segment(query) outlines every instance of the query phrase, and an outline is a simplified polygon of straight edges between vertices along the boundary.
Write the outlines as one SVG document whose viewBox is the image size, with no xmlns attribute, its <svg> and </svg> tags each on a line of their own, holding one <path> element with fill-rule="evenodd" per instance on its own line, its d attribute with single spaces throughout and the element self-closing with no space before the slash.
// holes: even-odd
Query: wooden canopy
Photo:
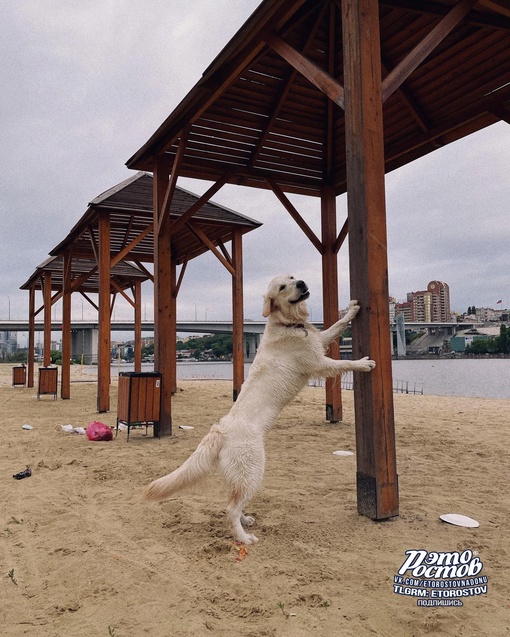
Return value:
<svg viewBox="0 0 510 637">
<path fill-rule="evenodd" d="M 351 296 L 360 302 L 361 310 L 353 325 L 353 352 L 356 357 L 370 355 L 378 363 L 373 373 L 361 375 L 355 385 L 358 512 L 378 520 L 398 514 L 398 501 L 389 325 L 385 194 L 384 173 L 500 120 L 510 122 L 510 8 L 506 0 L 265 0 L 206 70 L 201 79 L 153 135 L 127 163 L 129 168 L 154 171 L 156 186 L 154 213 L 163 237 L 165 219 L 179 175 L 213 181 L 211 191 L 229 183 L 272 190 L 322 256 L 325 328 L 338 317 L 337 254 L 348 232 Z M 309 194 L 321 198 L 321 235 L 317 237 L 285 193 Z M 156 257 L 162 265 L 156 306 L 162 314 L 169 303 L 165 293 L 169 256 L 155 243 Z M 331 382 L 326 385 L 326 414 L 331 421 L 342 420 L 340 389 Z M 335 196 L 348 192 L 348 218 L 338 232 Z M 158 355 L 164 366 L 166 355 L 162 348 Z"/>
<path fill-rule="evenodd" d="M 99 294 L 101 290 L 98 265 L 95 259 L 80 257 L 73 257 L 66 253 L 66 257 L 60 256 L 51 257 L 37 267 L 33 274 L 19 289 L 29 290 L 29 322 L 27 387 L 34 387 L 35 317 L 44 309 L 44 367 L 51 363 L 51 309 L 54 303 L 63 298 L 62 353 L 61 397 L 65 399 L 70 398 L 70 295 L 74 292 L 80 292 L 88 302 L 98 309 L 96 305 L 88 295 L 92 293 Z M 119 292 L 135 308 L 135 369 L 141 367 L 141 283 L 149 278 L 149 274 L 130 264 L 122 261 L 112 266 L 110 273 L 109 292 L 113 299 L 111 310 Z M 36 291 L 42 292 L 43 304 L 36 309 L 35 298 Z"/>
<path fill-rule="evenodd" d="M 98 313 L 99 335 L 98 370 L 98 412 L 109 411 L 110 357 L 111 297 L 119 293 L 133 305 L 135 312 L 135 342 L 141 340 L 141 282 L 155 277 L 145 264 L 154 262 L 153 177 L 149 173 L 139 172 L 92 200 L 84 214 L 64 240 L 49 253 L 53 258 L 44 263 L 22 288 L 31 290 L 30 313 L 35 317 L 34 290 L 44 288 L 44 308 L 49 320 L 44 341 L 50 342 L 50 305 L 62 296 L 64 305 L 63 316 L 63 361 L 69 361 L 70 348 L 64 348 L 70 328 L 70 296 L 73 291 L 79 291 L 88 299 L 87 292 L 99 292 Z M 211 250 L 232 275 L 235 297 L 233 301 L 235 338 L 239 343 L 235 353 L 234 394 L 238 392 L 244 379 L 242 283 L 242 235 L 259 227 L 260 223 L 178 187 L 172 203 L 170 217 L 174 231 L 167 245 L 172 252 L 172 269 L 174 277 L 167 288 L 174 305 L 183 279 L 188 261 Z M 176 377 L 176 358 L 174 354 L 163 392 L 175 391 Z M 172 322 L 165 337 L 175 351 L 176 328 L 174 311 Z M 141 365 L 140 347 L 135 346 L 135 369 Z M 69 397 L 67 376 L 63 381 L 63 398 Z M 229 242 L 234 246 L 231 257 L 225 245 Z M 50 290 L 57 290 L 57 295 L 52 299 Z M 176 267 L 182 265 L 177 281 Z M 125 292 L 132 288 L 132 300 Z"/>
<path fill-rule="evenodd" d="M 107 213 L 110 220 L 110 249 L 113 265 L 126 258 L 135 263 L 154 263 L 153 209 L 153 178 L 151 174 L 139 172 L 92 200 L 87 210 L 63 241 L 51 251 L 50 255 L 59 255 L 72 246 L 73 257 L 96 258 L 99 244 L 99 218 Z M 172 234 L 172 255 L 176 265 L 182 264 L 210 250 L 211 246 L 220 246 L 232 240 L 233 231 L 238 230 L 243 234 L 259 227 L 261 223 L 207 200 L 202 202 L 201 197 L 177 187 L 170 214 L 173 221 L 179 220 Z M 192 220 L 187 221 L 184 215 L 192 207 L 194 211 Z"/>
<path fill-rule="evenodd" d="M 282 190 L 320 196 L 325 179 L 338 194 L 346 192 L 346 162 L 344 51 L 341 0 L 265 0 L 204 73 L 202 78 L 144 146 L 127 163 L 128 167 L 153 171 L 155 157 L 164 152 L 172 159 L 176 156 L 179 139 L 185 134 L 188 140 L 178 173 L 182 176 L 213 180 L 224 178 L 231 183 L 268 188 L 274 180 Z M 453 141 L 502 119 L 510 122 L 510 4 L 504 0 L 382 0 L 377 3 L 379 23 L 384 131 L 385 171 L 392 170 Z"/>
<path fill-rule="evenodd" d="M 94 259 L 83 257 L 76 257 L 72 259 L 71 270 L 71 278 L 73 290 L 85 293 L 100 293 L 97 263 Z M 39 291 L 44 291 L 44 277 L 45 273 L 51 273 L 51 289 L 58 293 L 64 290 L 64 259 L 60 257 L 50 257 L 36 268 L 31 277 L 19 288 L 23 290 L 29 290 L 33 287 Z M 136 280 L 142 282 L 150 278 L 148 274 L 129 263 L 122 261 L 112 267 L 110 273 L 110 291 L 113 295 L 121 290 L 130 290 Z M 54 302 L 61 297 L 57 295 Z"/>
</svg>

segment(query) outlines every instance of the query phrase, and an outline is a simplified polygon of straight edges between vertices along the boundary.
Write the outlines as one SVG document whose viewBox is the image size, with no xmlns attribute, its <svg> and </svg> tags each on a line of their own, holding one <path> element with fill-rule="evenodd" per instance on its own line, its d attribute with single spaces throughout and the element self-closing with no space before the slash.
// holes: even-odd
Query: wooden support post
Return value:
<svg viewBox="0 0 510 637">
<path fill-rule="evenodd" d="M 240 231 L 233 230 L 232 243 L 232 258 L 234 270 L 232 277 L 233 330 L 233 400 L 236 401 L 244 380 L 244 320 L 243 297 L 243 266 L 242 243 L 242 235 Z"/>
<path fill-rule="evenodd" d="M 99 218 L 99 309 L 98 322 L 99 326 L 98 345 L 98 384 L 97 407 L 98 412 L 107 412 L 110 408 L 111 345 L 111 323 L 110 300 L 110 218 L 108 214 L 101 214 Z"/>
<path fill-rule="evenodd" d="M 43 291 L 44 297 L 44 344 L 43 363 L 44 367 L 50 366 L 51 362 L 51 311 L 52 307 L 51 302 L 51 272 L 47 271 L 44 274 L 44 287 Z"/>
<path fill-rule="evenodd" d="M 27 364 L 28 369 L 27 372 L 27 387 L 31 388 L 34 387 L 34 368 L 35 346 L 35 285 L 29 289 L 29 328 L 28 341 Z"/>
<path fill-rule="evenodd" d="M 172 393 L 171 381 L 173 364 L 172 353 L 175 349 L 170 342 L 176 337 L 172 332 L 172 287 L 171 264 L 170 224 L 162 219 L 161 232 L 157 230 L 160 226 L 160 217 L 163 212 L 166 191 L 169 183 L 170 163 L 165 156 L 158 156 L 154 162 L 153 194 L 154 216 L 154 339 L 155 371 L 159 371 L 162 375 L 161 410 L 159 436 L 172 435 L 171 397 Z"/>
<path fill-rule="evenodd" d="M 62 309 L 62 361 L 61 384 L 61 399 L 70 399 L 70 369 L 71 347 L 71 270 L 72 258 L 70 252 L 66 251 L 63 257 L 63 286 Z"/>
<path fill-rule="evenodd" d="M 373 519 L 384 519 L 398 515 L 398 491 L 396 463 L 390 338 L 384 169 L 384 156 L 378 0 L 342 0 L 343 23 L 347 179 L 351 295 L 360 301 L 361 311 L 353 323 L 353 357 L 357 358 L 368 355 L 376 361 L 377 367 L 370 373 L 356 374 L 354 390 L 356 429 L 358 512 Z"/>
<path fill-rule="evenodd" d="M 176 265 L 173 259 L 171 261 L 171 269 L 170 273 L 171 277 L 171 294 L 170 301 L 171 305 L 170 316 L 170 331 L 171 337 L 168 344 L 169 350 L 169 361 L 171 366 L 170 387 L 172 395 L 176 393 L 177 389 L 177 306 L 177 298 Z"/>
<path fill-rule="evenodd" d="M 141 372 L 142 352 L 141 340 L 142 326 L 141 301 L 141 281 L 135 279 L 134 286 L 134 372 Z"/>
<path fill-rule="evenodd" d="M 323 302 L 324 329 L 328 328 L 338 320 L 339 316 L 338 285 L 338 271 L 337 254 L 333 248 L 337 239 L 336 206 L 336 200 L 334 190 L 331 186 L 324 186 L 321 193 L 321 214 L 323 251 L 322 256 Z M 339 378 L 327 378 L 326 383 L 326 419 L 333 423 L 342 421 L 342 409 L 341 386 Z M 329 346 L 329 355 L 334 359 L 338 360 L 340 356 L 339 342 L 335 341 Z"/>
</svg>

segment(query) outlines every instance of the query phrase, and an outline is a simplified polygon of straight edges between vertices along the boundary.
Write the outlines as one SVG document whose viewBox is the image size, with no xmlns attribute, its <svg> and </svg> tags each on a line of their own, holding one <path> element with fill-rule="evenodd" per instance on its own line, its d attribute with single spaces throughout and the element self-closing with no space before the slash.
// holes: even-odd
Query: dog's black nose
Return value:
<svg viewBox="0 0 510 637">
<path fill-rule="evenodd" d="M 296 287 L 301 290 L 307 290 L 308 288 L 305 282 L 301 280 L 298 280 L 296 283 Z"/>
</svg>

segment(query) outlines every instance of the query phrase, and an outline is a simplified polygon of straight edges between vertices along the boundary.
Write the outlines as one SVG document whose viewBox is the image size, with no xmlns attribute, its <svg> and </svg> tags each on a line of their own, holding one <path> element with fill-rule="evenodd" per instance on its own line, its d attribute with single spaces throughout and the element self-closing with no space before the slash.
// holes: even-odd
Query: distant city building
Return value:
<svg viewBox="0 0 510 637">
<path fill-rule="evenodd" d="M 411 302 L 405 302 L 401 303 L 395 303 L 395 315 L 403 314 L 405 323 L 413 322 L 413 317 L 412 304 Z"/>
<path fill-rule="evenodd" d="M 491 308 L 476 308 L 476 312 L 475 316 L 477 321 L 481 323 L 499 321 L 503 312 L 500 310 L 495 310 Z"/>
<path fill-rule="evenodd" d="M 10 355 L 16 350 L 17 346 L 16 332 L 0 332 L 0 358 L 4 358 L 9 355 Z"/>
<path fill-rule="evenodd" d="M 430 281 L 426 290 L 407 293 L 407 303 L 398 305 L 403 306 L 400 310 L 406 314 L 405 319 L 414 322 L 450 322 L 451 318 L 450 297 L 448 284 L 440 281 Z M 409 311 L 410 307 L 410 319 L 408 319 Z"/>
</svg>

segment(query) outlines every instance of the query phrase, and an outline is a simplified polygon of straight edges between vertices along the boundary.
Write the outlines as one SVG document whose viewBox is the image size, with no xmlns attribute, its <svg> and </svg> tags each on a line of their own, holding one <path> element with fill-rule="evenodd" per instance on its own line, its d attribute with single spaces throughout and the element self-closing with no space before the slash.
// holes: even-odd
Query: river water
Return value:
<svg viewBox="0 0 510 637">
<path fill-rule="evenodd" d="M 462 396 L 510 399 L 510 359 L 419 359 L 417 360 L 396 360 L 392 362 L 394 382 L 400 387 L 408 386 L 410 391 L 432 395 Z M 232 379 L 232 363 L 196 363 L 177 363 L 178 379 Z M 118 366 L 112 363 L 112 372 L 132 370 L 132 366 L 125 364 Z M 152 364 L 143 364 L 143 371 L 152 371 Z M 245 375 L 248 374 L 250 364 L 245 364 Z"/>
</svg>

